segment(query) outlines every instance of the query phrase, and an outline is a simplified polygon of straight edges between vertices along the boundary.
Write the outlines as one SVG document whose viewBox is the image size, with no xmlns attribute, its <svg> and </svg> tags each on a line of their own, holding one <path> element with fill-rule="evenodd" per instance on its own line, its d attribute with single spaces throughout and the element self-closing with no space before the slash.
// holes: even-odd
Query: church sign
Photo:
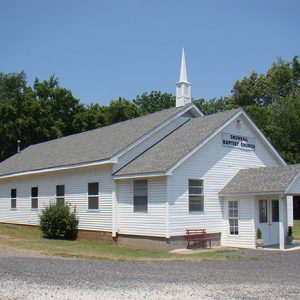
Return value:
<svg viewBox="0 0 300 300">
<path fill-rule="evenodd" d="M 223 132 L 222 135 L 222 146 L 225 147 L 235 148 L 253 151 L 257 150 L 256 149 L 255 139 L 256 138 L 239 135 L 228 133 Z"/>
</svg>

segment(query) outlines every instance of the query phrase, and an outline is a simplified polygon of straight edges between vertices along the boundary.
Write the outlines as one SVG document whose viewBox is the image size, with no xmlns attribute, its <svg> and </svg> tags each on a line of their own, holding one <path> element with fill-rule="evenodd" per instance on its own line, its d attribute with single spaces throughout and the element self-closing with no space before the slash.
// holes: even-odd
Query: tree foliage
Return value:
<svg viewBox="0 0 300 300">
<path fill-rule="evenodd" d="M 245 109 L 258 125 L 287 162 L 292 163 L 300 163 L 300 64 L 296 55 L 291 62 L 286 62 L 280 59 L 270 67 L 266 74 L 259 74 L 252 72 L 250 76 L 236 82 L 233 88 L 231 97 L 228 98 L 228 107 L 244 107 Z"/>
<path fill-rule="evenodd" d="M 75 98 L 70 90 L 60 86 L 57 78 L 52 76 L 46 81 L 35 80 L 33 86 L 28 85 L 25 72 L 9 74 L 0 73 L 0 161 L 16 153 L 17 140 L 21 140 L 22 148 L 37 143 L 119 122 L 175 106 L 176 98 L 171 94 L 154 91 L 139 95 L 131 101 L 122 97 L 111 101 L 109 105 L 103 106 L 96 104 L 84 105 L 80 103 L 79 99 Z M 288 162 L 293 163 L 300 162 L 300 65 L 297 55 L 289 63 L 279 58 L 264 75 L 253 71 L 249 76 L 235 82 L 230 95 L 205 101 L 204 98 L 193 101 L 204 114 L 210 114 L 242 106 L 250 115 Z"/>
<path fill-rule="evenodd" d="M 171 94 L 159 92 L 160 91 L 152 91 L 150 94 L 144 93 L 142 95 L 138 95 L 133 101 L 133 102 L 136 106 L 143 114 L 152 113 L 163 109 L 167 109 L 175 106 L 176 101 L 176 97 Z"/>
<path fill-rule="evenodd" d="M 221 97 L 219 98 L 214 98 L 210 100 L 206 101 L 202 98 L 198 100 L 195 100 L 193 101 L 194 103 L 200 110 L 204 115 L 207 115 L 223 111 L 231 108 L 230 105 L 229 105 L 226 97 Z"/>
</svg>

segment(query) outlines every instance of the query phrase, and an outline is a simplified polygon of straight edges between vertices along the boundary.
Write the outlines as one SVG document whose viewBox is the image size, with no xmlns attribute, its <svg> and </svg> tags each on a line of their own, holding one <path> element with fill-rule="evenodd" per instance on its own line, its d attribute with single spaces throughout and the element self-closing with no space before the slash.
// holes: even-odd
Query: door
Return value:
<svg viewBox="0 0 300 300">
<path fill-rule="evenodd" d="M 269 227 L 270 231 L 270 244 L 279 244 L 279 200 L 273 199 L 271 201 L 270 199 L 271 213 L 270 217 L 271 219 L 271 223 Z"/>
<path fill-rule="evenodd" d="M 262 232 L 264 243 L 265 245 L 269 245 L 278 244 L 279 242 L 279 201 L 276 199 L 262 199 L 260 200 L 259 201 L 259 221 L 258 228 L 260 228 Z"/>
</svg>

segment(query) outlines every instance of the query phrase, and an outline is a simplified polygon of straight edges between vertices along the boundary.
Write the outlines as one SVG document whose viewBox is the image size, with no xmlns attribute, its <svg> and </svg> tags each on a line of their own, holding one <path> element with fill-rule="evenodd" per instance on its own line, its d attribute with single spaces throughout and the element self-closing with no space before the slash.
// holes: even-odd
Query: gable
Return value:
<svg viewBox="0 0 300 300">
<path fill-rule="evenodd" d="M 287 189 L 287 194 L 294 195 L 300 195 L 300 164 L 299 167 L 299 172 L 298 174 L 291 183 Z"/>
<path fill-rule="evenodd" d="M 231 179 L 239 170 L 258 167 L 273 166 L 277 166 L 281 165 L 280 163 L 272 154 L 251 128 L 244 123 L 242 128 L 238 130 L 235 125 L 237 117 L 227 125 L 196 151 L 176 168 L 172 170 L 171 177 L 182 178 L 186 175 L 193 178 L 209 178 L 214 181 L 213 186 L 221 189 L 227 181 Z M 255 144 L 255 149 L 243 149 L 239 147 L 225 145 L 223 144 L 224 134 L 224 133 L 238 137 L 246 137 Z"/>
<path fill-rule="evenodd" d="M 238 157 L 244 157 L 245 159 L 249 159 L 253 156 L 256 156 L 259 161 L 263 162 L 263 164 L 269 166 L 282 165 L 282 162 L 266 144 L 262 139 L 260 135 L 256 132 L 243 114 L 233 119 L 227 126 L 220 131 L 216 137 L 215 142 L 220 144 L 220 151 L 226 149 L 233 152 Z M 240 129 L 238 123 L 240 123 Z"/>
<path fill-rule="evenodd" d="M 115 178 L 120 178 L 128 176 L 144 174 L 171 175 L 174 170 L 188 159 L 202 147 L 207 147 L 207 143 L 212 140 L 216 141 L 220 151 L 226 147 L 222 147 L 222 133 L 233 133 L 236 135 L 247 136 L 255 140 L 258 146 L 259 150 L 254 150 L 252 156 L 257 155 L 259 160 L 262 161 L 269 159 L 268 165 L 285 165 L 284 161 L 275 149 L 242 109 L 237 109 L 206 116 L 201 118 L 192 119 L 167 137 L 138 157 L 115 174 Z M 238 118 L 242 119 L 242 125 L 241 129 L 237 129 L 235 125 Z M 237 153 L 248 150 L 242 149 L 233 149 Z"/>
<path fill-rule="evenodd" d="M 165 172 L 183 157 L 194 149 L 197 145 L 203 141 L 222 125 L 225 122 L 239 111 L 239 109 L 215 114 L 198 118 L 191 119 L 155 145 L 146 151 L 115 174 L 117 176 L 125 176 L 135 174 L 144 173 L 151 174 L 149 173 Z"/>
<path fill-rule="evenodd" d="M 201 148 L 207 146 L 206 144 L 216 137 L 218 134 L 218 140 L 216 140 L 216 144 L 221 143 L 223 138 L 222 133 L 233 133 L 236 135 L 244 135 L 250 137 L 255 138 L 256 141 L 259 141 L 260 149 L 263 149 L 265 155 L 270 158 L 274 162 L 270 165 L 286 165 L 286 163 L 274 147 L 268 140 L 243 109 L 239 109 L 238 111 L 229 118 L 203 141 L 196 146 L 193 150 L 188 153 L 165 172 L 167 175 L 171 175 L 173 170 L 174 170 L 179 166 L 186 160 Z M 242 126 L 239 131 L 236 126 L 236 122 L 238 119 L 242 119 Z M 238 152 L 236 148 L 235 151 L 238 153 L 243 153 L 241 151 L 247 151 L 240 148 Z M 224 147 L 221 148 L 218 146 L 219 149 L 223 149 Z"/>
</svg>

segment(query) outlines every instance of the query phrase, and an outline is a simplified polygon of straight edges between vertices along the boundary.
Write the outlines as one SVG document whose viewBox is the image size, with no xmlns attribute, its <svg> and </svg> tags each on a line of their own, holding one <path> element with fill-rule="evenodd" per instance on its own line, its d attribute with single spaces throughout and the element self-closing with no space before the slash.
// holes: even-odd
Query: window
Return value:
<svg viewBox="0 0 300 300">
<path fill-rule="evenodd" d="M 92 183 L 88 183 L 88 209 L 94 209 L 98 210 L 99 208 L 99 184 L 98 182 L 94 182 Z"/>
<path fill-rule="evenodd" d="M 11 189 L 11 209 L 16 209 L 17 195 L 17 189 Z"/>
<path fill-rule="evenodd" d="M 56 188 L 56 202 L 62 204 L 64 204 L 65 200 L 65 186 L 63 185 L 57 185 Z"/>
<path fill-rule="evenodd" d="M 134 183 L 134 212 L 147 212 L 148 210 L 148 191 L 147 180 L 135 180 Z"/>
<path fill-rule="evenodd" d="M 230 235 L 237 235 L 239 234 L 238 215 L 238 201 L 228 201 L 228 215 L 229 223 Z"/>
<path fill-rule="evenodd" d="M 272 222 L 279 222 L 279 201 L 277 200 L 272 200 Z"/>
<path fill-rule="evenodd" d="M 259 223 L 267 223 L 268 221 L 268 215 L 267 204 L 267 200 L 259 200 Z"/>
<path fill-rule="evenodd" d="M 31 208 L 34 209 L 38 209 L 38 187 L 32 187 L 31 190 Z"/>
<path fill-rule="evenodd" d="M 189 179 L 189 211 L 192 212 L 203 212 L 204 210 L 204 195 L 203 184 L 203 180 L 201 180 Z"/>
</svg>

